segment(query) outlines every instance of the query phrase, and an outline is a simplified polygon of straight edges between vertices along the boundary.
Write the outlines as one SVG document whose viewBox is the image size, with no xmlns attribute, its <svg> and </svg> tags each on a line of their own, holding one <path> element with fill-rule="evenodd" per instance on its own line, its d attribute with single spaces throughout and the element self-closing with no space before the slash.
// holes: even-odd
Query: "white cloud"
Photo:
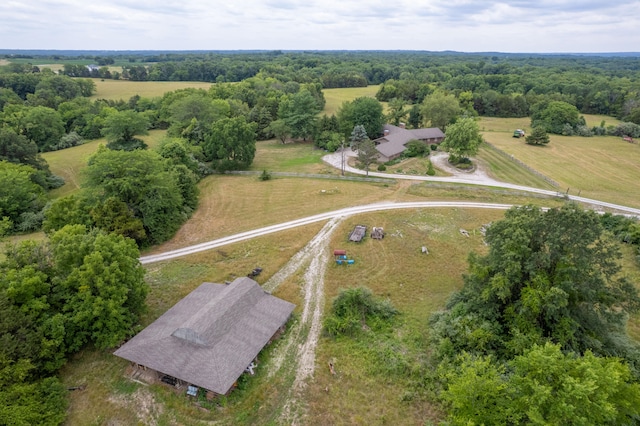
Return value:
<svg viewBox="0 0 640 426">
<path fill-rule="evenodd" d="M 637 51 L 640 44 L 640 30 L 636 29 L 635 17 L 640 16 L 640 2 L 628 0 L 595 1 L 547 0 L 428 0 L 368 1 L 240 0 L 236 2 L 196 0 L 105 0 L 97 2 L 82 0 L 39 0 L 25 1 L 6 0 L 0 3 L 0 48 L 132 50 L 257 49 L 374 49 L 543 52 Z"/>
</svg>

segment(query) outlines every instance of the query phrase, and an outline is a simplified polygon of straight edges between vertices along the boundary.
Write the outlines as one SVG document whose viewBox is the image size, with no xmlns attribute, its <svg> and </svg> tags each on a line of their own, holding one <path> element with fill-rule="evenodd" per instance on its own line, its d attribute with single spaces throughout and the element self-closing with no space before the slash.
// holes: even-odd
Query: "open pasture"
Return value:
<svg viewBox="0 0 640 426">
<path fill-rule="evenodd" d="M 322 113 L 329 116 L 336 114 L 343 102 L 351 101 L 359 97 L 374 97 L 379 89 L 380 85 L 371 85 L 366 87 L 345 88 L 323 89 L 323 91 L 326 102 L 324 109 Z"/>
<path fill-rule="evenodd" d="M 50 198 L 56 198 L 67 195 L 79 189 L 82 181 L 82 170 L 86 167 L 88 159 L 97 150 L 100 145 L 106 145 L 107 141 L 103 138 L 90 141 L 78 146 L 61 150 L 43 153 L 42 156 L 47 162 L 53 174 L 61 177 L 65 180 L 65 185 L 50 192 Z M 151 148 L 155 147 L 162 140 L 166 134 L 166 130 L 151 130 L 148 135 L 139 137 Z"/>
<path fill-rule="evenodd" d="M 90 99 L 127 100 L 133 96 L 138 95 L 145 98 L 151 98 L 160 97 L 167 92 L 188 88 L 197 88 L 207 90 L 211 87 L 212 83 L 198 82 L 191 82 L 145 81 L 144 82 L 124 80 L 115 80 L 94 78 L 93 80 L 96 86 L 96 92 Z"/>
<path fill-rule="evenodd" d="M 482 134 L 488 142 L 518 159 L 537 171 L 559 183 L 561 193 L 569 190 L 570 194 L 636 207 L 640 206 L 640 145 L 627 143 L 620 138 L 608 136 L 584 138 L 575 136 L 569 137 L 550 134 L 551 142 L 546 146 L 529 146 L 521 139 L 513 138 L 510 132 L 486 132 Z"/>
</svg>

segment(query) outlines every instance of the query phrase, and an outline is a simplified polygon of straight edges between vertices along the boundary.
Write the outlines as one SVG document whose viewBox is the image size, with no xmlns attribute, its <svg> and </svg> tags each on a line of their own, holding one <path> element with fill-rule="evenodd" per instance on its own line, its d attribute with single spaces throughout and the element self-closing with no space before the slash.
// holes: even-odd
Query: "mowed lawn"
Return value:
<svg viewBox="0 0 640 426">
<path fill-rule="evenodd" d="M 518 159 L 537 171 L 559 183 L 561 193 L 567 191 L 571 194 L 640 208 L 640 145 L 624 142 L 621 138 L 608 136 L 584 138 L 550 135 L 551 141 L 548 146 L 540 147 L 527 145 L 523 139 L 512 138 L 514 128 L 523 128 L 527 131 L 531 130 L 526 125 L 529 119 L 490 119 L 482 118 L 480 124 L 485 140 Z M 602 119 L 615 125 L 616 120 L 598 116 L 585 116 L 588 122 L 599 124 Z"/>
<path fill-rule="evenodd" d="M 279 140 L 275 139 L 256 142 L 256 154 L 250 169 L 254 171 L 285 172 L 308 173 L 334 173 L 334 169 L 325 165 L 322 161 L 322 157 L 328 153 L 323 150 L 315 148 L 314 142 L 304 142 L 300 141 L 283 143 Z"/>
<path fill-rule="evenodd" d="M 152 252 L 163 252 L 266 226 L 272 225 L 320 213 L 357 205 L 394 200 L 400 201 L 414 199 L 406 194 L 404 189 L 396 185 L 392 185 L 322 179 L 300 178 L 276 178 L 266 181 L 260 181 L 257 176 L 225 176 L 213 175 L 205 178 L 200 184 L 200 200 L 199 207 L 192 216 L 180 229 L 172 240 L 160 246 L 152 248 Z"/>
</svg>

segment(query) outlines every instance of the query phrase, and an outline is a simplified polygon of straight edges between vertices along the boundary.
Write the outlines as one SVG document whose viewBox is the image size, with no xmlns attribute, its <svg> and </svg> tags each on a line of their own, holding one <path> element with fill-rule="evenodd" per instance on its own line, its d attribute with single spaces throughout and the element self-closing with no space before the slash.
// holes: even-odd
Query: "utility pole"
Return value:
<svg viewBox="0 0 640 426">
<path fill-rule="evenodd" d="M 343 138 L 341 145 L 341 160 L 342 158 L 341 165 L 341 175 L 344 176 L 345 170 L 345 141 Z"/>
</svg>

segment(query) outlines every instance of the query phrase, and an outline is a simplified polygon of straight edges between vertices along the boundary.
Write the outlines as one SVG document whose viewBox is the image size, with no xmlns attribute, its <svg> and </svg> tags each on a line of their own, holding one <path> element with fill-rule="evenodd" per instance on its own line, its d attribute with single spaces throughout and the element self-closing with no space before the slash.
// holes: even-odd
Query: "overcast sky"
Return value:
<svg viewBox="0 0 640 426">
<path fill-rule="evenodd" d="M 640 0 L 410 0 L 404 1 L 300 0 L 108 0 L 0 0 L 0 49 L 116 50 L 277 50 L 412 50 L 482 52 L 640 52 Z"/>
</svg>

